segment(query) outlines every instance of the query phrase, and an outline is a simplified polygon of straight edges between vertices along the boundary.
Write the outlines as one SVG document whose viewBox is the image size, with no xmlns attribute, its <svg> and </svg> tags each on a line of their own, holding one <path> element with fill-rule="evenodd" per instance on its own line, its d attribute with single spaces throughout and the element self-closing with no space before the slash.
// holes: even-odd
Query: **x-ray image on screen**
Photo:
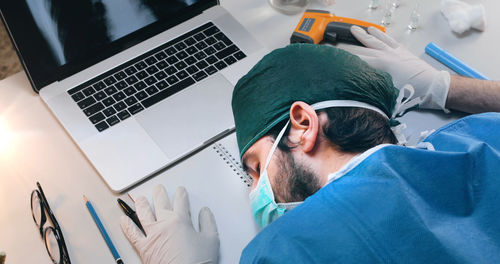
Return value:
<svg viewBox="0 0 500 264">
<path fill-rule="evenodd" d="M 197 0 L 68 0 L 25 0 L 38 29 L 50 48 L 53 57 L 57 65 L 64 65 L 104 46 L 131 33 L 163 18 L 167 18 L 179 10 L 195 3 Z"/>
</svg>

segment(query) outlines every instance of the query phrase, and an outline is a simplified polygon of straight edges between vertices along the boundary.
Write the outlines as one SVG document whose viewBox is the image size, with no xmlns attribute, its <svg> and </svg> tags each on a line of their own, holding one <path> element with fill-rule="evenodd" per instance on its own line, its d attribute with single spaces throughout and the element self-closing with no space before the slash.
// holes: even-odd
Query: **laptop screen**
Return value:
<svg viewBox="0 0 500 264">
<path fill-rule="evenodd" d="M 4 21 L 14 41 L 24 67 L 36 92 L 44 86 L 82 70 L 92 65 L 196 15 L 200 13 L 205 9 L 217 4 L 217 0 L 70 0 L 17 0 L 13 1 L 1 1 L 0 7 Z"/>
</svg>

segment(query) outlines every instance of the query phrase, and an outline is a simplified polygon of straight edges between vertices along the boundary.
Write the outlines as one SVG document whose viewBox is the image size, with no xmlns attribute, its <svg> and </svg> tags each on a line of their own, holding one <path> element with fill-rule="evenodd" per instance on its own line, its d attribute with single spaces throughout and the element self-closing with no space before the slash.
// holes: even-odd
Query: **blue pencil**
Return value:
<svg viewBox="0 0 500 264">
<path fill-rule="evenodd" d="M 437 60 L 453 70 L 459 74 L 467 77 L 486 80 L 490 79 L 488 78 L 462 61 L 446 51 L 431 41 L 425 48 L 425 52 Z"/>
<path fill-rule="evenodd" d="M 83 197 L 86 205 L 99 230 L 105 241 L 113 256 L 117 264 L 123 264 L 123 262 L 111 240 L 95 211 L 92 205 L 85 195 Z"/>
</svg>

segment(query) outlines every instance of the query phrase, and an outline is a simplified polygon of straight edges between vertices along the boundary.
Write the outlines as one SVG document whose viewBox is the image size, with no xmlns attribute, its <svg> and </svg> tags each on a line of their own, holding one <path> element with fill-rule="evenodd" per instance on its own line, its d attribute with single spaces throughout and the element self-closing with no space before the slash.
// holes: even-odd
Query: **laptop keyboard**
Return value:
<svg viewBox="0 0 500 264">
<path fill-rule="evenodd" d="M 213 23 L 209 22 L 171 41 L 117 67 L 87 82 L 69 90 L 69 94 L 82 110 L 96 128 L 100 132 L 176 93 L 205 78 L 246 57 L 244 53 L 226 36 Z"/>
</svg>

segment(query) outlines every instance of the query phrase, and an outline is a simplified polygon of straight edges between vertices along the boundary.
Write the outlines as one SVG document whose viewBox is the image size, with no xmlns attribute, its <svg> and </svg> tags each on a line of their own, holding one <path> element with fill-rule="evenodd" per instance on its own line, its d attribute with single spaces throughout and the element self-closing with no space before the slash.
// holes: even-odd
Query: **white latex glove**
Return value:
<svg viewBox="0 0 500 264">
<path fill-rule="evenodd" d="M 219 250 L 219 241 L 218 234 L 214 217 L 210 210 L 206 207 L 201 209 L 199 215 L 199 228 L 200 232 L 196 231 L 193 226 L 190 213 L 188 195 L 184 187 L 178 187 L 176 191 L 172 209 L 168 196 L 165 189 L 161 184 L 154 188 L 153 195 L 153 202 L 155 209 L 155 215 L 153 212 L 146 198 L 142 196 L 138 197 L 135 202 L 136 211 L 139 219 L 147 235 L 147 238 L 132 221 L 129 217 L 123 215 L 120 219 L 122 230 L 128 239 L 140 255 L 141 259 L 144 264 L 197 263 L 217 263 Z"/>
<path fill-rule="evenodd" d="M 411 53 L 388 35 L 374 27 L 369 27 L 367 32 L 363 29 L 357 26 L 351 26 L 351 32 L 365 47 L 350 45 L 344 45 L 341 48 L 357 55 L 371 66 L 377 69 L 387 72 L 392 76 L 395 88 L 402 89 L 407 84 L 412 85 L 415 91 L 415 97 L 421 97 L 422 101 L 420 104 L 420 108 L 437 109 L 441 109 L 447 112 L 445 105 L 450 83 L 450 74 L 446 71 L 439 71 Z"/>
<path fill-rule="evenodd" d="M 461 1 L 457 0 L 441 0 L 441 11 L 442 13 L 448 21 L 451 29 L 455 32 L 459 34 L 463 33 L 471 28 L 474 28 L 481 31 L 485 31 L 486 24 L 485 11 L 483 5 L 480 4 L 476 5 L 471 5 Z"/>
</svg>

